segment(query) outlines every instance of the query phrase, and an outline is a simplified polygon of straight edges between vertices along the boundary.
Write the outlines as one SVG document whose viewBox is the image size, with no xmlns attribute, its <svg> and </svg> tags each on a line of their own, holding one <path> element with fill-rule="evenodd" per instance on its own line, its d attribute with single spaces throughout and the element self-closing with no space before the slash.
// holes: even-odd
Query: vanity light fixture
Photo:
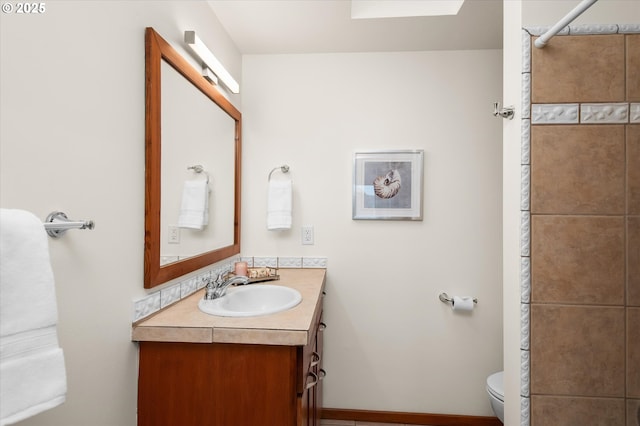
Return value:
<svg viewBox="0 0 640 426">
<path fill-rule="evenodd" d="M 199 38 L 194 31 L 185 31 L 184 36 L 185 42 L 191 49 L 204 63 L 209 70 L 213 72 L 232 93 L 239 93 L 239 85 L 236 81 L 213 54 Z"/>
<path fill-rule="evenodd" d="M 202 76 L 213 85 L 218 85 L 218 81 L 219 83 L 218 77 L 214 74 L 212 70 L 206 66 L 202 66 Z"/>
</svg>

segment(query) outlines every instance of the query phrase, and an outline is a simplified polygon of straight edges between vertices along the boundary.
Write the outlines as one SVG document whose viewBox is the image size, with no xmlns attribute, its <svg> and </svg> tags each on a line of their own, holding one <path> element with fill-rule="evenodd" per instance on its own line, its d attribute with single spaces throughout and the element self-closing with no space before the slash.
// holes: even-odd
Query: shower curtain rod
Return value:
<svg viewBox="0 0 640 426">
<path fill-rule="evenodd" d="M 580 15 L 590 7 L 599 0 L 583 0 L 563 18 L 546 32 L 537 39 L 534 44 L 536 48 L 543 48 L 549 40 Z"/>
</svg>

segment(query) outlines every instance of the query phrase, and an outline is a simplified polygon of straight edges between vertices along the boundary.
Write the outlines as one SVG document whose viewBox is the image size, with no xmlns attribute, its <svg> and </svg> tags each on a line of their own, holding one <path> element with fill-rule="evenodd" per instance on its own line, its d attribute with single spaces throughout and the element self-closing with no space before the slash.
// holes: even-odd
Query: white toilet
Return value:
<svg viewBox="0 0 640 426">
<path fill-rule="evenodd" d="M 487 386 L 486 388 L 489 395 L 491 405 L 493 410 L 495 414 L 502 423 L 504 423 L 504 390 L 503 371 L 490 375 L 487 379 Z"/>
</svg>

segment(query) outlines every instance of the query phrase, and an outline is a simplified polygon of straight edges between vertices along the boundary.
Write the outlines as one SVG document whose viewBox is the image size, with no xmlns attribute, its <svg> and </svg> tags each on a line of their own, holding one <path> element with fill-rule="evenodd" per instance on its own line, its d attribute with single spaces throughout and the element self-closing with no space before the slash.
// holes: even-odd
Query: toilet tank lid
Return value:
<svg viewBox="0 0 640 426">
<path fill-rule="evenodd" d="M 496 394 L 500 396 L 504 397 L 504 383 L 503 378 L 504 372 L 498 372 L 491 375 L 487 378 L 487 386 Z"/>
</svg>

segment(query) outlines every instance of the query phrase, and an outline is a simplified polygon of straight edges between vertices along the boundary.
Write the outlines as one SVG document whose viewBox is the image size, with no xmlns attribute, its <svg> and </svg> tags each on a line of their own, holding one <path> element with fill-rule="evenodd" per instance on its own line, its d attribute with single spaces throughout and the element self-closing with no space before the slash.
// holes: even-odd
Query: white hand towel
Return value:
<svg viewBox="0 0 640 426">
<path fill-rule="evenodd" d="M 208 224 L 209 194 L 208 182 L 203 180 L 196 181 L 186 181 L 184 184 L 181 208 L 178 221 L 178 226 L 182 228 L 188 228 L 202 230 Z"/>
<path fill-rule="evenodd" d="M 267 230 L 283 230 L 290 229 L 292 224 L 292 181 L 289 177 L 282 179 L 273 179 L 269 181 L 268 192 L 267 225 Z"/>
<path fill-rule="evenodd" d="M 42 221 L 32 214 L 23 210 L 0 209 L 0 426 L 11 424 L 63 403 L 66 393 L 66 379 L 63 352 L 58 346 L 56 329 L 57 319 L 57 310 L 54 279 L 50 263 L 47 238 Z"/>
</svg>

